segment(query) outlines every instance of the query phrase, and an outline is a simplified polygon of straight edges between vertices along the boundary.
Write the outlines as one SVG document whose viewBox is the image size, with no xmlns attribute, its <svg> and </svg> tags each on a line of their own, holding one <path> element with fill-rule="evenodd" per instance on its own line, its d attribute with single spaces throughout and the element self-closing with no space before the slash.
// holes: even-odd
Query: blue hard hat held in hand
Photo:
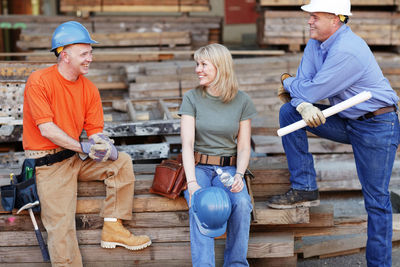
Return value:
<svg viewBox="0 0 400 267">
<path fill-rule="evenodd" d="M 231 212 L 231 202 L 229 197 L 227 193 L 223 189 L 216 187 L 208 187 L 206 188 L 202 188 L 198 190 L 193 194 L 192 199 L 192 207 L 194 215 L 195 220 L 200 232 L 204 235 L 211 237 L 216 237 L 220 236 L 225 233 L 227 224 L 227 220 L 229 219 Z"/>
<path fill-rule="evenodd" d="M 83 25 L 78 22 L 74 21 L 69 21 L 64 23 L 63 23 L 56 28 L 53 34 L 52 39 L 52 45 L 51 52 L 52 52 L 59 47 L 62 47 L 67 45 L 80 43 L 89 44 L 99 43 L 91 38 L 89 33 L 87 29 Z"/>
</svg>

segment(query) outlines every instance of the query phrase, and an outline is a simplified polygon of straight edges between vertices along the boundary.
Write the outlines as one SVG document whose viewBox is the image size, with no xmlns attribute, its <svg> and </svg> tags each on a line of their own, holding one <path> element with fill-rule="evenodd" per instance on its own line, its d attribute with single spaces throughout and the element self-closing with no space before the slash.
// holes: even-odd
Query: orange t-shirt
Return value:
<svg viewBox="0 0 400 267">
<path fill-rule="evenodd" d="M 95 85 L 88 79 L 82 75 L 74 82 L 68 81 L 58 72 L 57 65 L 56 65 L 36 71 L 31 74 L 27 81 L 24 94 L 23 117 L 23 146 L 25 150 L 47 150 L 59 147 L 46 138 L 41 135 L 38 125 L 47 122 L 53 122 L 61 129 L 70 136 L 78 141 L 83 129 L 85 129 L 88 136 L 102 131 L 104 126 L 103 112 L 101 100 L 99 92 Z"/>
</svg>

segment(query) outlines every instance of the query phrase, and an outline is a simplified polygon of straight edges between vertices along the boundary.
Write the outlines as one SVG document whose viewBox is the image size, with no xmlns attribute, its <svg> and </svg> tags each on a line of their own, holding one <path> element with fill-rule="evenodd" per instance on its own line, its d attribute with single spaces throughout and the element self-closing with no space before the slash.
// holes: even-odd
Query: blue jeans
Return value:
<svg viewBox="0 0 400 267">
<path fill-rule="evenodd" d="M 399 138 L 399 121 L 396 112 L 389 112 L 363 121 L 344 119 L 336 115 L 327 118 L 326 123 L 316 128 L 307 127 L 296 131 L 282 137 L 282 141 L 289 167 L 291 185 L 293 189 L 310 190 L 317 190 L 316 176 L 312 156 L 308 149 L 308 142 L 306 134 L 306 130 L 319 136 L 334 141 L 353 145 L 352 146 L 358 175 L 362 188 L 366 210 L 368 214 L 368 239 L 366 249 L 366 256 L 368 267 L 376 266 L 382 267 L 391 266 L 392 234 L 392 209 L 388 189 Z M 291 104 L 287 103 L 280 108 L 280 126 L 283 127 L 302 119 L 301 116 Z M 322 110 L 329 106 L 323 105 L 316 105 Z"/>
<path fill-rule="evenodd" d="M 243 187 L 242 191 L 235 193 L 230 192 L 220 181 L 215 170 L 220 166 L 198 164 L 195 169 L 196 180 L 200 187 L 204 188 L 212 186 L 220 187 L 225 189 L 229 196 L 232 204 L 232 211 L 227 223 L 227 236 L 224 254 L 224 266 L 249 266 L 246 258 L 247 254 L 252 206 L 246 185 Z M 194 218 L 191 206 L 189 210 L 190 220 L 190 239 L 191 245 L 192 265 L 201 267 L 210 266 L 215 266 L 214 238 L 206 236 L 200 233 Z M 226 171 L 234 175 L 236 171 L 236 166 L 221 167 L 223 171 Z M 189 204 L 189 193 L 187 189 L 184 194 L 187 201 Z"/>
</svg>

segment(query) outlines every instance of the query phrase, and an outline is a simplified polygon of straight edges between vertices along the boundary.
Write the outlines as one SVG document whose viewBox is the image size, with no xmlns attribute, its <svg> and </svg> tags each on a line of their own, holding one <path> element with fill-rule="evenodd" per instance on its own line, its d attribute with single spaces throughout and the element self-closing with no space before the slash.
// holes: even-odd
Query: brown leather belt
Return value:
<svg viewBox="0 0 400 267">
<path fill-rule="evenodd" d="M 394 106 L 390 106 L 388 107 L 384 107 L 379 109 L 372 112 L 369 112 L 363 115 L 358 118 L 356 119 L 360 121 L 361 121 L 372 118 L 372 117 L 383 114 L 391 112 L 396 111 L 396 107 Z"/>
<path fill-rule="evenodd" d="M 203 154 L 196 152 L 194 153 L 194 157 L 196 164 L 207 164 L 212 165 L 227 166 L 231 166 L 236 165 L 237 156 L 215 156 Z"/>
</svg>

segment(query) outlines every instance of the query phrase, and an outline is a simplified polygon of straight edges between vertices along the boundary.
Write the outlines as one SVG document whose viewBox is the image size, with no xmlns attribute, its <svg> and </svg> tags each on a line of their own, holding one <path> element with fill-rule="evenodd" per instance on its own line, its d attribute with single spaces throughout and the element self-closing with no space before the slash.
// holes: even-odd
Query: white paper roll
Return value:
<svg viewBox="0 0 400 267">
<path fill-rule="evenodd" d="M 371 98 L 372 96 L 371 92 L 367 91 L 364 91 L 342 102 L 328 108 L 322 111 L 322 112 L 325 117 L 326 118 L 333 115 L 338 113 L 353 106 L 363 102 Z M 307 126 L 306 122 L 303 120 L 301 120 L 296 122 L 278 130 L 277 132 L 278 136 L 283 136 L 297 130 Z"/>
</svg>

